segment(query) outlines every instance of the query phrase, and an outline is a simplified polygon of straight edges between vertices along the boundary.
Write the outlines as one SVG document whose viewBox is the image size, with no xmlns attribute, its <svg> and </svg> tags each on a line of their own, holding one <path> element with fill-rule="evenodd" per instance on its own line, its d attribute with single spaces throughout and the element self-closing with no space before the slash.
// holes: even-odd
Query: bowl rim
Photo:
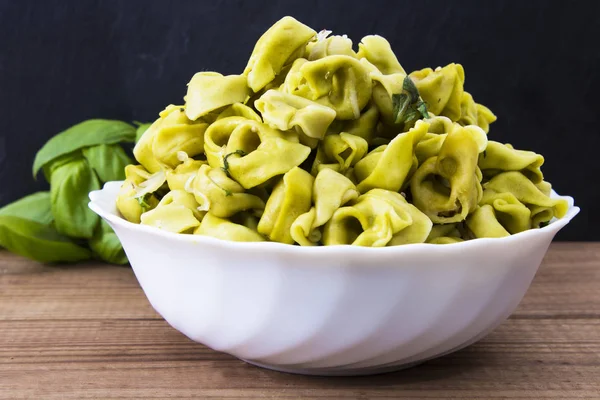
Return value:
<svg viewBox="0 0 600 400">
<path fill-rule="evenodd" d="M 478 247 L 483 247 L 491 245 L 511 245 L 538 236 L 555 235 L 563 228 L 580 212 L 580 208 L 574 205 L 573 197 L 558 195 L 553 189 L 550 197 L 567 199 L 569 207 L 566 215 L 559 219 L 554 219 L 545 227 L 528 230 L 500 238 L 479 238 L 461 242 L 447 244 L 417 243 L 394 246 L 376 247 L 368 247 L 348 245 L 313 246 L 300 246 L 270 241 L 256 242 L 240 242 L 221 239 L 208 236 L 180 234 L 162 230 L 154 227 L 133 223 L 125 219 L 117 213 L 113 212 L 102 205 L 108 201 L 112 204 L 116 204 L 116 197 L 123 181 L 111 181 L 105 183 L 101 190 L 90 191 L 88 207 L 94 212 L 109 223 L 133 231 L 148 234 L 170 241 L 177 241 L 196 245 L 205 244 L 225 250 L 247 250 L 261 252 L 266 250 L 297 254 L 311 254 L 323 256 L 327 254 L 362 255 L 403 254 L 409 252 L 425 250 L 429 252 L 441 251 L 446 252 L 450 250 L 457 252 L 463 252 Z"/>
</svg>

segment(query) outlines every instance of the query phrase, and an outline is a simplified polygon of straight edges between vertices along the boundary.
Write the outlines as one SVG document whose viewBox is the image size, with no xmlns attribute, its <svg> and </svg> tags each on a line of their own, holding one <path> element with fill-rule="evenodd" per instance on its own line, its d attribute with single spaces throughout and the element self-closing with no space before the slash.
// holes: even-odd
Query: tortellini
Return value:
<svg viewBox="0 0 600 400">
<path fill-rule="evenodd" d="M 511 235 L 510 234 L 497 219 L 495 211 L 493 207 L 489 205 L 483 205 L 475 210 L 475 211 L 466 218 L 466 225 L 476 238 L 498 238 Z"/>
<path fill-rule="evenodd" d="M 363 111 L 359 118 L 354 120 L 346 121 L 343 127 L 343 132 L 361 137 L 366 140 L 369 145 L 372 144 L 375 138 L 377 125 L 379 121 L 379 109 L 373 104 L 369 104 Z"/>
<path fill-rule="evenodd" d="M 186 98 L 186 114 L 189 119 L 194 121 L 210 112 L 235 103 L 243 103 L 249 95 L 246 76 L 240 75 L 235 75 L 223 76 L 222 74 L 214 72 L 200 72 L 195 74 L 189 83 Z"/>
<path fill-rule="evenodd" d="M 417 161 L 414 152 L 415 146 L 427 131 L 429 124 L 423 121 L 418 121 L 416 125 L 407 132 L 400 134 L 387 145 L 381 146 L 375 149 L 364 158 L 357 163 L 355 169 L 355 174 L 359 182 L 358 189 L 362 194 L 374 188 L 383 188 L 397 193 L 403 186 L 409 174 L 415 170 L 417 165 Z"/>
<path fill-rule="evenodd" d="M 265 241 L 265 238 L 256 232 L 256 230 L 241 224 L 236 223 L 229 220 L 217 217 L 210 212 L 205 215 L 201 225 L 193 233 L 197 235 L 208 236 L 224 240 L 247 242 L 256 242 Z"/>
<path fill-rule="evenodd" d="M 299 165 L 309 156 L 310 148 L 299 143 L 297 135 L 287 134 L 255 121 L 237 117 L 228 117 L 214 122 L 207 130 L 205 136 L 205 146 L 208 163 L 214 168 L 222 168 L 244 188 L 249 189 L 265 182 L 272 177 L 282 174 L 294 167 Z"/>
<path fill-rule="evenodd" d="M 376 67 L 384 75 L 399 73 L 406 75 L 406 73 L 394 54 L 388 41 L 384 38 L 378 35 L 370 35 L 362 38 L 362 39 L 359 45 L 358 58 L 364 58 Z"/>
<path fill-rule="evenodd" d="M 415 149 L 415 153 L 418 163 L 421 164 L 430 158 L 438 155 L 447 136 L 448 132 L 453 129 L 454 123 L 449 119 L 445 117 L 440 117 L 438 116 L 425 120 L 430 124 L 427 132 L 418 143 Z"/>
<path fill-rule="evenodd" d="M 496 116 L 465 90 L 465 70 L 456 62 L 435 69 L 427 68 L 407 74 L 386 39 L 377 35 L 364 36 L 355 50 L 351 38 L 324 30 L 319 33 L 291 17 L 283 17 L 260 37 L 242 74 L 225 76 L 216 72 L 199 72 L 190 79 L 184 106 L 168 105 L 135 145 L 134 154 L 137 164 L 125 167 L 125 179 L 116 200 L 117 209 L 126 220 L 177 234 L 202 235 L 224 240 L 252 242 L 271 241 L 289 245 L 312 246 L 349 245 L 379 247 L 421 243 L 433 245 L 452 244 L 479 238 L 499 238 L 544 226 L 567 213 L 567 201 L 552 197 L 552 187 L 541 171 L 545 158 L 536 152 L 517 150 L 512 145 L 488 140 L 487 133 Z"/>
<path fill-rule="evenodd" d="M 311 174 L 297 167 L 294 167 L 284 175 L 280 181 L 275 187 L 266 205 L 265 210 L 258 224 L 258 232 L 268 237 L 271 241 L 275 241 L 283 243 L 293 244 L 294 241 L 291 235 L 291 227 L 296 218 L 308 211 L 310 209 L 312 198 L 312 187 L 314 179 Z"/>
<path fill-rule="evenodd" d="M 323 239 L 325 245 L 331 245 L 350 244 L 362 246 L 380 247 L 397 244 L 420 243 L 425 241 L 429 234 L 432 226 L 431 220 L 413 205 L 407 202 L 401 194 L 383 189 L 374 189 L 360 196 L 352 206 L 342 207 L 335 211 L 329 222 L 325 225 Z"/>
<path fill-rule="evenodd" d="M 414 82 L 420 94 L 429 106 L 427 110 L 436 115 L 442 115 L 449 118 L 453 121 L 457 121 L 461 116 L 461 101 L 464 90 L 465 73 L 462 65 L 452 63 L 442 68 L 439 67 L 435 69 L 427 68 L 411 73 L 410 76 Z"/>
<path fill-rule="evenodd" d="M 296 129 L 301 133 L 310 138 L 317 139 L 323 139 L 329 127 L 336 117 L 336 113 L 333 109 L 299 96 L 285 93 L 275 90 L 268 90 L 254 103 L 257 109 L 263 116 L 267 124 L 273 128 L 285 131 Z M 315 145 L 319 142 L 315 140 Z"/>
<path fill-rule="evenodd" d="M 157 172 L 165 168 L 173 168 L 179 164 L 178 152 L 184 152 L 189 156 L 195 156 L 204 152 L 204 132 L 208 126 L 205 122 L 192 122 L 187 117 L 183 107 L 171 105 L 160 113 L 160 118 L 153 123 L 145 132 L 134 148 L 134 156 L 141 165 L 151 173 Z"/>
<path fill-rule="evenodd" d="M 228 177 L 226 173 L 220 168 L 213 168 L 206 164 L 201 166 L 193 179 L 191 191 L 199 204 L 202 210 L 209 211 L 215 216 L 224 218 L 232 216 L 238 212 L 252 209 L 262 211 L 266 205 L 259 197 L 245 192 L 243 187 L 236 181 Z"/>
<path fill-rule="evenodd" d="M 191 158 L 187 158 L 174 169 L 166 171 L 166 180 L 170 190 L 185 190 L 190 187 L 191 179 L 196 176 L 197 172 L 202 165 L 206 164 L 206 161 L 195 160 Z"/>
<path fill-rule="evenodd" d="M 460 64 L 451 63 L 443 68 L 439 67 L 434 70 L 430 68 L 426 68 L 412 73 L 410 75 L 425 102 L 429 105 L 429 111 L 436 115 L 441 115 L 449 118 L 453 121 L 458 122 L 462 125 L 476 125 L 480 127 L 487 133 L 489 130 L 489 125 L 497 119 L 495 115 L 485 106 L 475 103 L 471 95 L 464 91 L 465 74 L 464 69 Z"/>
<path fill-rule="evenodd" d="M 322 142 L 323 152 L 328 159 L 338 163 L 333 168 L 342 172 L 346 172 L 360 160 L 361 160 L 368 150 L 368 144 L 365 139 L 342 131 L 340 134 L 327 135 Z"/>
<path fill-rule="evenodd" d="M 353 45 L 351 40 L 346 35 L 340 36 L 336 35 L 328 37 L 321 37 L 330 33 L 329 31 L 324 31 L 317 36 L 317 41 L 309 42 L 306 48 L 306 57 L 309 61 L 313 61 L 319 59 L 332 55 L 345 55 L 357 58 L 357 56 L 352 47 Z"/>
<path fill-rule="evenodd" d="M 544 157 L 534 152 L 513 149 L 512 146 L 493 141 L 489 141 L 485 152 L 480 155 L 479 166 L 484 176 L 491 177 L 503 171 L 520 171 L 530 179 L 533 183 L 539 183 L 543 181 L 543 175 L 541 171 L 541 167 L 544 162 Z"/>
<path fill-rule="evenodd" d="M 434 223 L 449 223 L 463 221 L 469 213 L 475 210 L 482 196 L 481 173 L 477 164 L 479 154 L 485 150 L 487 143 L 487 137 L 481 128 L 472 125 L 465 127 L 456 124 L 445 139 L 438 156 L 432 157 L 421 164 L 411 179 L 411 191 L 414 204 L 421 210 L 425 212 Z"/>
<path fill-rule="evenodd" d="M 454 223 L 455 224 L 434 224 L 426 241 L 427 243 L 438 244 L 448 244 L 455 243 L 463 241 L 461 233 L 458 227 L 458 224 Z"/>
<path fill-rule="evenodd" d="M 533 228 L 537 228 L 542 224 L 548 223 L 553 217 L 562 218 L 566 213 L 568 209 L 567 201 L 563 199 L 551 199 L 544 193 L 529 179 L 524 174 L 514 171 L 499 174 L 483 185 L 486 193 L 493 194 L 491 193 L 509 194 L 528 207 L 531 211 L 531 223 Z"/>
<path fill-rule="evenodd" d="M 289 73 L 284 84 L 286 92 L 304 97 L 334 109 L 338 119 L 343 120 L 357 119 L 371 97 L 372 84 L 369 72 L 358 60 L 350 56 L 340 55 L 333 55 L 313 61 L 296 60 Z"/>
<path fill-rule="evenodd" d="M 291 17 L 286 16 L 279 21 L 260 37 L 255 46 L 248 63 L 244 71 L 244 75 L 247 76 L 249 88 L 256 92 L 263 88 L 274 79 L 276 75 L 280 73 L 284 66 L 292 61 L 295 56 L 303 55 L 307 43 L 317 35 L 315 31 Z"/>
<path fill-rule="evenodd" d="M 541 182 L 536 185 L 523 173 L 515 171 L 511 171 L 498 174 L 484 185 L 484 189 L 480 208 L 467 218 L 466 224 L 475 237 L 501 237 L 538 227 L 549 222 L 553 217 L 561 218 L 566 214 L 568 207 L 566 200 L 562 199 L 552 199 L 547 195 L 550 188 L 546 182 Z"/>
<path fill-rule="evenodd" d="M 291 228 L 291 235 L 293 240 L 301 245 L 315 245 L 321 240 L 322 234 L 318 228 L 322 227 L 332 216 L 337 209 L 349 202 L 358 198 L 359 194 L 355 186 L 348 178 L 332 169 L 327 168 L 320 171 L 315 178 L 312 193 L 312 201 L 314 205 L 309 211 L 299 216 L 294 221 Z"/>
<path fill-rule="evenodd" d="M 131 222 L 140 223 L 141 215 L 145 212 L 154 208 L 159 202 L 154 193 L 162 184 L 162 182 L 154 183 L 150 180 L 151 174 L 139 165 L 128 165 L 125 169 L 126 178 L 121 187 L 116 202 L 117 207 L 124 218 Z M 145 194 L 140 192 L 145 190 Z"/>
<path fill-rule="evenodd" d="M 261 116 L 255 111 L 251 108 L 244 104 L 240 103 L 235 103 L 222 110 L 217 116 L 214 120 L 222 119 L 227 117 L 236 116 L 243 117 L 247 119 L 252 120 L 259 122 L 262 122 Z"/>
<path fill-rule="evenodd" d="M 200 225 L 200 221 L 204 215 L 198 209 L 198 204 L 193 195 L 183 190 L 172 190 L 165 195 L 154 209 L 146 212 L 141 215 L 141 224 L 156 227 L 174 233 L 180 233 L 192 230 Z"/>
</svg>

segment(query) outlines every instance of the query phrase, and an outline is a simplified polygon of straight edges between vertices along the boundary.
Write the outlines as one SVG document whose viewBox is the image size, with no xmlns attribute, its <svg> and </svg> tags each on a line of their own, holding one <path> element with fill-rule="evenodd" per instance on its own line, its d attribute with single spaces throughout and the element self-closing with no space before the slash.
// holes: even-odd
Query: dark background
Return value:
<svg viewBox="0 0 600 400">
<path fill-rule="evenodd" d="M 466 68 L 466 89 L 495 112 L 499 120 L 491 126 L 490 138 L 544 154 L 546 162 L 542 171 L 559 193 L 572 195 L 583 211 L 558 237 L 567 240 L 600 240 L 600 214 L 593 210 L 600 200 L 600 119 L 600 78 L 600 1 L 407 1 L 403 0 L 323 1 L 190 1 L 140 0 L 114 1 L 0 0 L 0 206 L 46 186 L 41 175 L 36 183 L 31 176 L 31 166 L 35 153 L 49 137 L 84 119 L 97 118 L 150 121 L 169 103 L 181 104 L 188 80 L 199 70 L 214 70 L 226 74 L 241 73 L 256 40 L 269 26 L 284 15 L 291 15 L 318 31 L 326 27 L 338 34 L 347 33 L 356 45 L 365 34 L 379 34 L 387 38 L 406 71 L 458 62 Z"/>
</svg>

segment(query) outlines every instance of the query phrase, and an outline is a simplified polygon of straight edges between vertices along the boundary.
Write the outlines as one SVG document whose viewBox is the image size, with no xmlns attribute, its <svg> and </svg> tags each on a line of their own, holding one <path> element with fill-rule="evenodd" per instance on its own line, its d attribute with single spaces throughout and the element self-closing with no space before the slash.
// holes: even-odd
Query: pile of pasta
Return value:
<svg viewBox="0 0 600 400">
<path fill-rule="evenodd" d="M 356 52 L 350 39 L 324 30 L 318 33 L 293 18 L 286 16 L 261 35 L 242 74 L 224 76 L 215 72 L 197 72 L 189 82 L 184 106 L 169 105 L 136 143 L 134 154 L 139 165 L 126 166 L 126 179 L 117 198 L 117 207 L 126 220 L 177 233 L 210 236 L 231 241 L 270 241 L 307 246 L 318 245 L 354 245 L 380 247 L 422 242 L 444 244 L 485 237 L 501 237 L 540 227 L 565 214 L 569 205 L 563 200 L 550 197 L 551 185 L 543 179 L 541 168 L 545 158 L 535 152 L 516 150 L 511 145 L 487 140 L 488 127 L 497 117 L 464 90 L 465 75 L 462 66 L 454 63 L 434 69 L 428 68 L 406 74 L 385 38 L 375 35 L 363 37 Z"/>
</svg>

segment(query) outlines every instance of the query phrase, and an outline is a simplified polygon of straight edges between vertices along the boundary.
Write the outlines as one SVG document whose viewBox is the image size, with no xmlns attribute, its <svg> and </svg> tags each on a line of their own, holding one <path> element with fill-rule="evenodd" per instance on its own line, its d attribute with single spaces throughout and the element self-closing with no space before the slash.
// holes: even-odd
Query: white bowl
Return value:
<svg viewBox="0 0 600 400">
<path fill-rule="evenodd" d="M 138 280 L 153 307 L 168 323 L 191 339 L 259 366 L 286 372 L 321 375 L 365 375 L 398 369 L 455 351 L 471 344 L 488 334 L 514 311 L 526 292 L 553 238 L 579 211 L 568 196 L 570 207 L 567 215 L 543 228 L 527 231 L 501 239 L 480 239 L 447 245 L 417 244 L 380 248 L 369 248 L 349 246 L 303 247 L 270 242 L 250 243 L 231 242 L 202 236 L 175 234 L 128 222 L 119 215 L 114 202 L 122 182 L 108 182 L 102 190 L 91 192 L 89 207 L 111 225 L 121 241 Z"/>
</svg>

